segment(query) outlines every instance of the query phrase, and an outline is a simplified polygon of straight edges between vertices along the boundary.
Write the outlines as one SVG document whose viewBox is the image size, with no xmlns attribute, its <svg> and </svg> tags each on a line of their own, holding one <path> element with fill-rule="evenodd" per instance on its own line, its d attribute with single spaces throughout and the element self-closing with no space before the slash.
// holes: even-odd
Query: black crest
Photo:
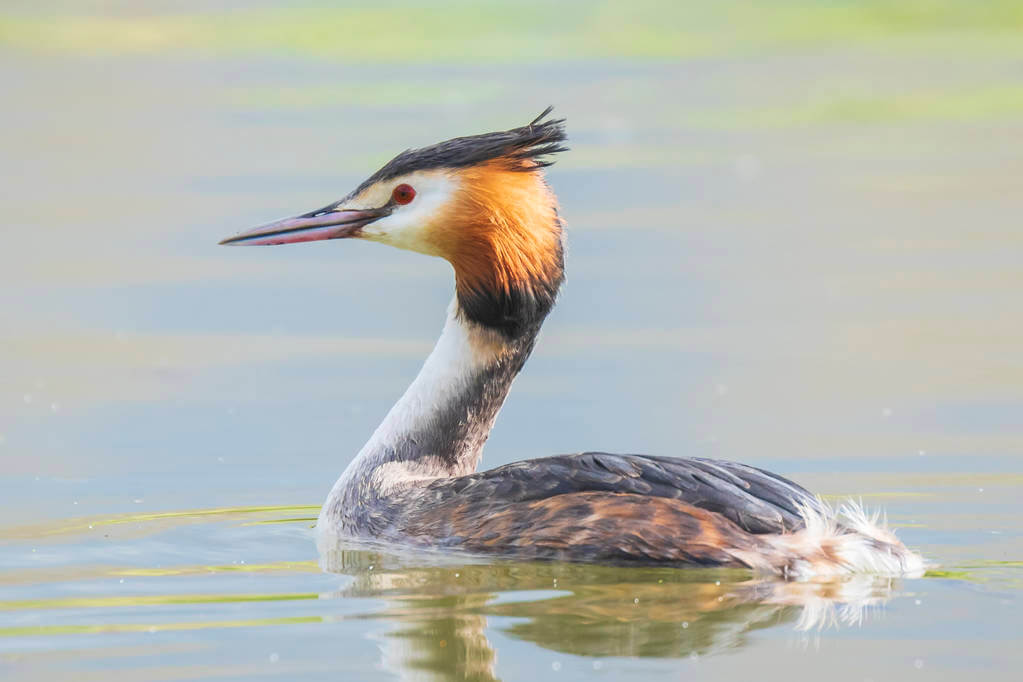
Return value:
<svg viewBox="0 0 1023 682">
<path fill-rule="evenodd" d="M 549 166 L 553 163 L 547 156 L 567 150 L 565 143 L 564 119 L 544 119 L 553 111 L 553 107 L 548 107 L 532 122 L 524 126 L 504 131 L 455 138 L 419 149 L 403 151 L 365 181 L 353 194 L 357 194 L 367 187 L 377 182 L 420 170 L 444 168 L 466 168 L 497 159 L 509 160 L 509 169 L 527 171 Z M 516 163 L 525 160 L 534 161 L 533 166 Z"/>
</svg>

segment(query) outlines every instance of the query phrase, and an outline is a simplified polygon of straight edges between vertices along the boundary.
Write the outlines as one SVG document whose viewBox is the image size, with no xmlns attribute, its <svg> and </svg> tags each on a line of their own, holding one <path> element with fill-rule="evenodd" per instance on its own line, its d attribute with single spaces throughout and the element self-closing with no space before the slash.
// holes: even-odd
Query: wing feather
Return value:
<svg viewBox="0 0 1023 682">
<path fill-rule="evenodd" d="M 694 507 L 722 515 L 746 531 L 755 534 L 789 532 L 803 528 L 801 507 L 818 508 L 818 500 L 804 488 L 780 476 L 744 464 L 697 458 L 679 458 L 588 452 L 522 461 L 463 477 L 434 481 L 427 488 L 440 498 L 455 494 L 463 501 L 477 500 L 475 507 L 482 511 L 495 505 L 531 502 L 570 494 L 596 492 L 628 494 L 673 499 Z"/>
</svg>

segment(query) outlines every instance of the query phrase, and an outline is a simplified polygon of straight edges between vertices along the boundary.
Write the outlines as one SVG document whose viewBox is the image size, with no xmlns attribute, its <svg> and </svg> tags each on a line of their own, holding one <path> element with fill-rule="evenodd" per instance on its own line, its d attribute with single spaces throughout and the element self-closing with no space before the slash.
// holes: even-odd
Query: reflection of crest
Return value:
<svg viewBox="0 0 1023 682">
<path fill-rule="evenodd" d="M 387 606 L 381 617 L 404 624 L 383 636 L 384 666 L 407 675 L 414 672 L 491 679 L 497 655 L 486 636 L 487 616 L 513 619 L 502 631 L 511 636 L 554 651 L 585 656 L 678 657 L 711 655 L 744 646 L 748 633 L 788 622 L 799 631 L 861 624 L 870 607 L 881 607 L 892 594 L 894 581 L 862 575 L 829 580 L 794 582 L 774 579 L 752 579 L 747 571 L 593 566 L 582 564 L 496 562 L 475 564 L 458 558 L 424 555 L 404 557 L 370 551 L 337 549 L 323 553 L 320 561 L 326 570 L 352 576 L 353 582 L 335 596 L 385 599 Z"/>
</svg>

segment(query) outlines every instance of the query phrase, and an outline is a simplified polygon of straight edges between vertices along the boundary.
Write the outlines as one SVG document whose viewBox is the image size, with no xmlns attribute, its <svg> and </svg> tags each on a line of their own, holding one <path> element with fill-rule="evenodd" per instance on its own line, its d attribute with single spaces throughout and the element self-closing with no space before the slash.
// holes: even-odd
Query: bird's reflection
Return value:
<svg viewBox="0 0 1023 682">
<path fill-rule="evenodd" d="M 326 570 L 351 576 L 354 581 L 333 596 L 383 599 L 386 605 L 379 617 L 399 624 L 383 637 L 383 666 L 404 675 L 456 677 L 462 679 L 493 680 L 497 654 L 486 636 L 488 616 L 512 619 L 501 630 L 508 635 L 554 651 L 583 656 L 672 657 L 703 656 L 743 647 L 751 631 L 785 624 L 801 632 L 839 625 L 859 625 L 868 609 L 882 605 L 892 594 L 894 581 L 863 576 L 825 582 L 794 582 L 754 578 L 746 571 L 616 567 L 575 564 L 499 562 L 481 563 L 420 555 L 402 556 L 374 551 L 337 549 L 322 553 L 321 562 Z"/>
</svg>

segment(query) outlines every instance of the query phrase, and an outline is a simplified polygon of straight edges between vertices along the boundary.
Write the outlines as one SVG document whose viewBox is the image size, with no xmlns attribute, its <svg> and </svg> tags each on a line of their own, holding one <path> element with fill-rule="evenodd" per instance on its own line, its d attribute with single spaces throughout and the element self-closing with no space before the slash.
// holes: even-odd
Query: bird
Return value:
<svg viewBox="0 0 1023 682">
<path fill-rule="evenodd" d="M 316 528 L 321 542 L 365 541 L 394 547 L 521 559 L 643 565 L 739 567 L 786 578 L 871 573 L 896 576 L 921 574 L 925 563 L 921 556 L 906 547 L 883 522 L 853 501 L 835 509 L 803 487 L 779 475 L 737 462 L 692 457 L 584 452 L 529 459 L 477 472 L 487 438 L 516 376 L 526 362 L 565 279 L 565 231 L 556 197 L 544 174 L 556 155 L 568 151 L 565 118 L 553 118 L 551 106 L 528 124 L 502 131 L 464 136 L 398 154 L 345 197 L 319 209 L 258 227 L 221 241 L 231 245 L 274 245 L 326 240 L 361 239 L 445 259 L 454 270 L 454 293 L 439 340 L 410 386 L 338 478 L 321 509 Z"/>
</svg>

